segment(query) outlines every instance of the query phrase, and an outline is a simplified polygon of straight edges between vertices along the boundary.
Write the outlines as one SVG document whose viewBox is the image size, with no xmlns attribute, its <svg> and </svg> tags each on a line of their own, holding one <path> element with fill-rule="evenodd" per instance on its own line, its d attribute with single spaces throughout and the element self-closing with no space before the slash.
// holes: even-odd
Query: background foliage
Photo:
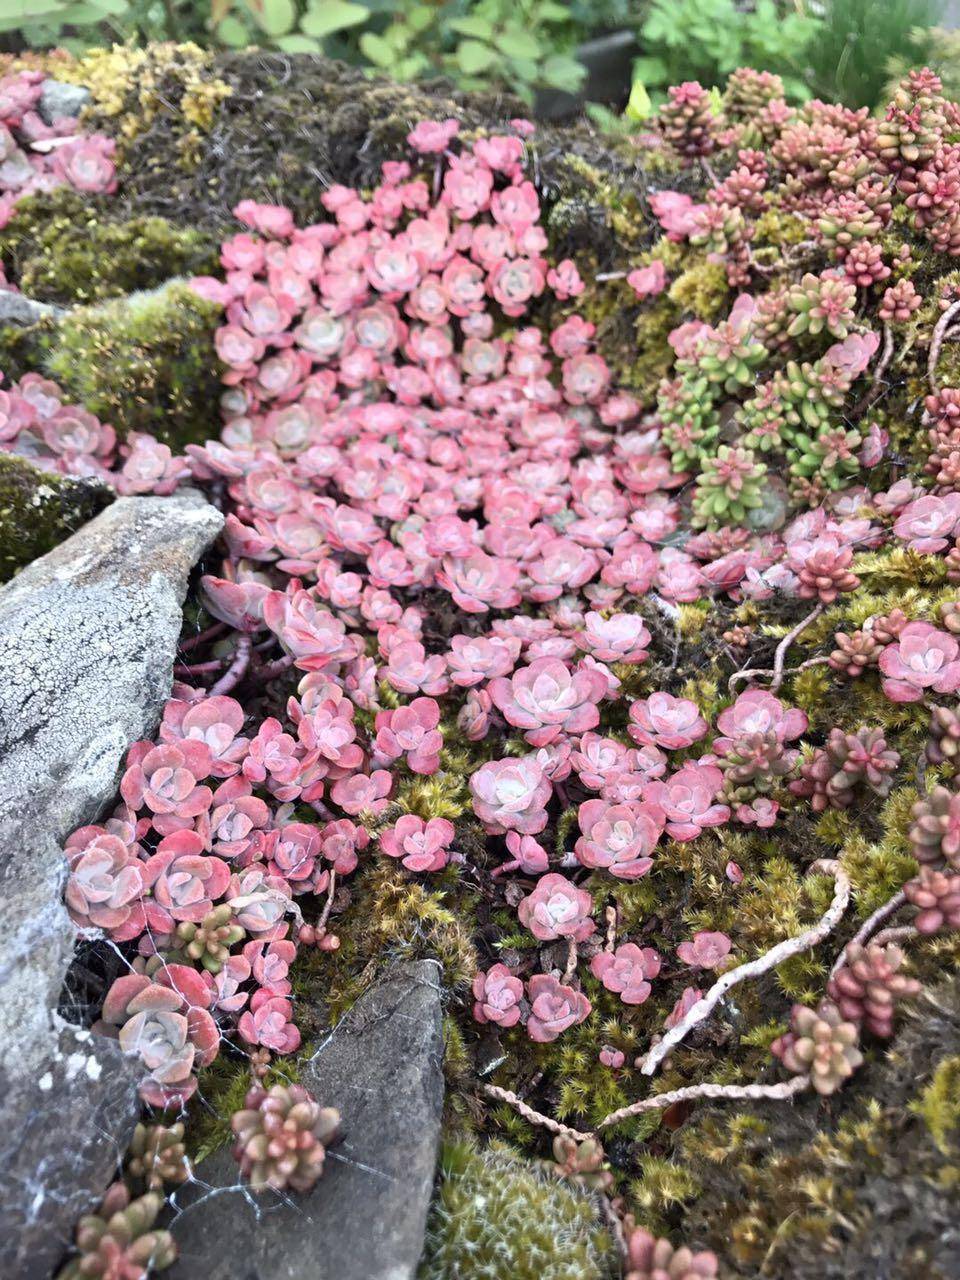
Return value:
<svg viewBox="0 0 960 1280">
<path fill-rule="evenodd" d="M 585 84 L 590 56 L 582 44 L 611 33 L 628 32 L 635 37 L 636 54 L 631 115 L 635 119 L 661 102 L 667 85 L 694 78 L 708 87 L 720 85 L 735 67 L 750 65 L 781 74 L 790 100 L 801 101 L 813 95 L 855 106 L 875 107 L 903 65 L 934 62 L 947 83 L 960 75 L 960 43 L 936 28 L 944 0 L 538 0 L 0 0 L 0 47 L 12 51 L 59 44 L 73 50 L 118 42 L 188 39 L 205 46 L 235 48 L 259 45 L 290 53 L 321 52 L 403 82 L 443 75 L 464 90 L 504 86 L 534 104 L 538 91 L 558 90 L 577 95 Z M 630 95 L 630 84 L 605 81 L 606 99 L 620 110 Z"/>
</svg>

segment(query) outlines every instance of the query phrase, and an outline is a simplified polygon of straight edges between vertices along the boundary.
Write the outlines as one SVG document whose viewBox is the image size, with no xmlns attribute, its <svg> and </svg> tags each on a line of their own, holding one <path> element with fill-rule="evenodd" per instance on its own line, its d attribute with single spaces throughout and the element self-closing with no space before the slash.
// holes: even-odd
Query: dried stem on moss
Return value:
<svg viewBox="0 0 960 1280">
<path fill-rule="evenodd" d="M 939 390 L 936 371 L 942 345 L 951 322 L 960 311 L 960 300 L 952 303 L 938 320 L 933 331 L 928 356 L 928 380 L 931 392 L 937 394 Z"/>
<path fill-rule="evenodd" d="M 834 875 L 835 881 L 835 893 L 830 908 L 816 924 L 801 934 L 785 940 L 757 959 L 725 972 L 705 995 L 692 1006 L 684 1018 L 668 1031 L 659 1042 L 650 1049 L 641 1068 L 643 1074 L 652 1075 L 674 1047 L 683 1041 L 695 1026 L 704 1021 L 731 988 L 748 979 L 760 976 L 792 957 L 811 949 L 830 934 L 842 918 L 849 903 L 851 888 L 849 875 L 839 861 L 826 860 L 812 864 L 811 872 L 821 872 Z"/>
<path fill-rule="evenodd" d="M 636 1102 L 609 1114 L 598 1124 L 598 1129 L 603 1129 L 646 1111 L 664 1109 L 676 1103 L 700 1100 L 734 1100 L 747 1101 L 770 1100 L 785 1100 L 793 1097 L 810 1087 L 809 1075 L 801 1075 L 781 1083 L 770 1085 L 752 1084 L 743 1086 L 702 1083 L 677 1089 Z"/>
<path fill-rule="evenodd" d="M 336 870 L 331 870 L 330 875 L 326 900 L 321 914 L 315 927 L 318 942 L 324 936 L 327 924 L 332 908 L 336 888 L 337 874 Z"/>
<path fill-rule="evenodd" d="M 851 947 L 866 944 L 880 925 L 904 905 L 906 901 L 905 893 L 901 889 L 866 919 L 850 942 L 843 948 L 833 966 L 830 976 L 836 974 L 844 965 Z"/>
<path fill-rule="evenodd" d="M 579 1142 L 585 1141 L 591 1138 L 592 1134 L 579 1131 L 536 1111 L 521 1100 L 516 1093 L 491 1084 L 484 1084 L 482 1087 L 485 1094 L 492 1099 L 506 1103 L 512 1107 L 526 1120 L 553 1133 L 570 1137 Z"/>
<path fill-rule="evenodd" d="M 888 322 L 884 322 L 883 327 L 884 341 L 880 359 L 873 373 L 871 386 L 852 410 L 851 417 L 855 418 L 861 415 L 870 407 L 880 394 L 883 388 L 883 379 L 894 353 L 894 337 L 892 328 Z"/>
<path fill-rule="evenodd" d="M 567 961 L 562 980 L 565 983 L 569 983 L 572 979 L 576 971 L 578 960 L 578 951 L 576 939 L 572 937 L 568 939 Z"/>
<path fill-rule="evenodd" d="M 774 657 L 774 666 L 770 669 L 748 669 L 733 673 L 728 682 L 728 688 L 732 694 L 739 683 L 759 677 L 771 677 L 770 692 L 775 693 L 779 690 L 785 676 L 785 663 L 787 652 L 796 639 L 821 615 L 825 607 L 821 602 L 803 619 L 786 634 L 778 644 Z M 820 659 L 811 659 L 803 666 L 819 664 Z"/>
</svg>

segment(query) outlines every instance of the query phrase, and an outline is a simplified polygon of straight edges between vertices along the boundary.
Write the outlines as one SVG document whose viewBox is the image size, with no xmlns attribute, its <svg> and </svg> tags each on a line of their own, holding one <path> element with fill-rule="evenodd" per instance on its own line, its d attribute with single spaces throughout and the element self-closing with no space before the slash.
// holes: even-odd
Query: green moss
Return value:
<svg viewBox="0 0 960 1280">
<path fill-rule="evenodd" d="M 715 320 L 728 306 L 731 293 L 723 264 L 701 260 L 694 262 L 679 274 L 670 287 L 668 296 L 680 309 L 691 312 L 698 318 L 705 321 Z"/>
<path fill-rule="evenodd" d="M 913 1105 L 913 1110 L 922 1117 L 938 1150 L 946 1156 L 955 1149 L 955 1133 L 960 1127 L 960 1055 L 943 1060 L 938 1066 L 929 1084 L 923 1091 L 920 1097 Z"/>
<path fill-rule="evenodd" d="M 904 1028 L 889 1050 L 869 1052 L 859 1090 L 846 1090 L 828 1101 L 808 1095 L 788 1107 L 768 1103 L 733 1113 L 730 1108 L 706 1108 L 677 1135 L 675 1153 L 701 1185 L 701 1195 L 683 1208 L 684 1232 L 723 1255 L 730 1276 L 784 1280 L 844 1280 L 850 1276 L 886 1276 L 894 1280 L 950 1280 L 955 1274 L 955 1254 L 949 1239 L 960 1175 L 956 1160 L 960 1109 L 957 1105 L 960 1040 L 960 986 L 950 977 L 904 1014 Z"/>
<path fill-rule="evenodd" d="M 441 1156 L 441 1181 L 429 1219 L 425 1254 L 417 1280 L 542 1280 L 600 1280 L 615 1274 L 615 1255 L 610 1237 L 599 1218 L 597 1204 L 590 1196 L 554 1178 L 501 1143 L 491 1143 L 483 1152 L 467 1142 L 446 1143 Z"/>
<path fill-rule="evenodd" d="M 158 291 L 72 311 L 61 323 L 53 339 L 47 362 L 48 372 L 59 382 L 67 397 L 81 403 L 113 426 L 122 440 L 130 431 L 146 431 L 179 450 L 188 442 L 202 442 L 215 433 L 219 391 L 219 364 L 212 338 L 221 312 L 218 307 L 194 294 L 185 284 L 174 283 Z"/>
<path fill-rule="evenodd" d="M 113 212 L 108 203 L 102 213 L 89 199 L 65 187 L 48 194 L 33 196 L 20 203 L 0 237 L 0 252 L 9 274 L 28 296 L 55 303 L 90 303 L 154 288 L 174 276 L 207 274 L 216 269 L 217 257 L 215 242 L 208 235 L 189 227 L 179 228 L 159 216 L 139 217 L 120 222 L 106 220 Z"/>
<path fill-rule="evenodd" d="M 17 380 L 25 374 L 37 370 L 42 365 L 56 329 L 56 323 L 52 317 L 46 317 L 31 325 L 12 324 L 0 326 L 0 369 L 8 383 Z"/>
<path fill-rule="evenodd" d="M 110 489 L 97 481 L 66 476 L 41 470 L 26 459 L 0 452 L 0 581 L 6 581 L 27 564 L 56 546 L 110 503 L 113 495 Z"/>
</svg>

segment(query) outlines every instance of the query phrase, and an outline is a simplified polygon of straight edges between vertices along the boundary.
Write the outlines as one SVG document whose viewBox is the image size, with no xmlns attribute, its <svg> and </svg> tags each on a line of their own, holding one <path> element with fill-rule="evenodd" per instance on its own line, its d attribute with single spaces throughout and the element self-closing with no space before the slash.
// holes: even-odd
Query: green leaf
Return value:
<svg viewBox="0 0 960 1280">
<path fill-rule="evenodd" d="M 217 35 L 220 41 L 231 48 L 243 48 L 251 43 L 251 36 L 248 27 L 239 19 L 232 15 L 228 15 L 217 25 Z"/>
<path fill-rule="evenodd" d="M 295 33 L 278 37 L 275 42 L 280 51 L 293 54 L 298 53 L 318 53 L 322 51 L 322 45 L 319 41 L 311 37 Z"/>
<path fill-rule="evenodd" d="M 624 120 L 608 107 L 600 103 L 587 101 L 584 105 L 585 113 L 601 132 L 614 135 L 622 135 L 629 132 L 629 128 Z"/>
<path fill-rule="evenodd" d="M 314 0 L 301 20 L 300 29 L 308 35 L 321 40 L 325 37 L 365 22 L 370 15 L 369 9 L 363 4 L 353 3 L 348 0 Z"/>
<path fill-rule="evenodd" d="M 527 59 L 535 62 L 540 59 L 542 52 L 542 46 L 535 36 L 519 27 L 512 27 L 497 35 L 494 42 L 499 50 L 505 55 L 514 59 Z"/>
<path fill-rule="evenodd" d="M 247 0 L 247 8 L 256 22 L 267 35 L 274 36 L 283 35 L 293 27 L 296 19 L 296 10 L 293 0 Z"/>
<path fill-rule="evenodd" d="M 445 24 L 448 28 L 462 35 L 489 42 L 494 32 L 493 24 L 486 19 L 476 16 L 468 16 L 458 19 L 453 19 Z"/>
<path fill-rule="evenodd" d="M 487 45 L 475 40 L 464 40 L 458 44 L 456 52 L 457 63 L 465 75 L 475 75 L 491 67 L 497 60 L 497 56 L 494 50 Z"/>
<path fill-rule="evenodd" d="M 536 8 L 536 16 L 538 20 L 545 23 L 550 22 L 567 22 L 571 18 L 567 7 L 561 4 L 555 3 L 550 0 L 546 0 Z"/>
<path fill-rule="evenodd" d="M 630 95 L 624 113 L 628 120 L 636 122 L 648 119 L 653 114 L 653 109 L 649 94 L 642 80 L 636 77 L 632 83 Z"/>
<path fill-rule="evenodd" d="M 433 23 L 438 12 L 429 5 L 416 5 L 405 16 L 405 24 L 409 30 L 415 34 L 419 34 L 427 30 Z"/>
<path fill-rule="evenodd" d="M 540 70 L 543 83 L 551 87 L 572 93 L 579 89 L 586 75 L 586 68 L 574 58 L 563 54 L 549 56 L 542 64 Z"/>
<path fill-rule="evenodd" d="M 39 18 L 47 18 L 51 15 L 62 13 L 64 6 L 62 0 L 26 0 L 26 5 L 16 3 L 13 8 L 13 12 L 6 11 L 6 5 L 0 6 L 0 21 L 7 27 L 26 24 Z"/>
<path fill-rule="evenodd" d="M 633 64 L 633 75 L 635 79 L 639 79 L 646 85 L 659 85 L 667 83 L 669 79 L 668 65 L 661 58 L 654 56 L 643 56 L 636 59 Z"/>
<path fill-rule="evenodd" d="M 80 9 L 95 9 L 99 15 L 92 20 L 101 21 L 102 15 L 119 16 L 129 12 L 131 6 L 127 0 L 88 0 L 88 3 L 68 6 L 64 13 L 63 20 L 69 22 L 82 22 L 88 20 L 74 16 Z M 68 12 L 71 16 L 67 17 Z"/>
<path fill-rule="evenodd" d="M 392 63 L 395 56 L 393 47 L 385 38 L 373 32 L 365 32 L 360 36 L 359 43 L 360 50 L 367 59 L 376 66 L 383 68 L 389 67 Z"/>
</svg>

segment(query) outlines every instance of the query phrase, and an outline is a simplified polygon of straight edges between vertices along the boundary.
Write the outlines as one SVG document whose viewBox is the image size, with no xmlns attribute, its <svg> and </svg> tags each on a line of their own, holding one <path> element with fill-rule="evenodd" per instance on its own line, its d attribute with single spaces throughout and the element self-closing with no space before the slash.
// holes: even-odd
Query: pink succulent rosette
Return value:
<svg viewBox="0 0 960 1280">
<path fill-rule="evenodd" d="M 527 1031 L 529 1038 L 539 1043 L 548 1043 L 557 1039 L 565 1030 L 584 1021 L 591 1013 L 591 1005 L 587 997 L 575 989 L 560 982 L 554 975 L 540 975 L 530 978 L 527 984 L 527 992 L 531 1010 L 527 1022 Z"/>
<path fill-rule="evenodd" d="M 649 802 L 609 804 L 603 799 L 586 801 L 579 807 L 578 820 L 582 834 L 575 844 L 575 854 L 581 864 L 592 869 L 605 869 L 618 879 L 631 880 L 645 875 L 653 865 L 652 854 L 664 828 L 664 812 L 657 804 Z"/>
<path fill-rule="evenodd" d="M 552 785 L 539 763 L 532 756 L 488 762 L 470 776 L 470 785 L 474 812 L 487 831 L 493 834 L 503 834 L 509 830 L 525 835 L 538 835 L 547 825 L 546 805 L 552 794 Z"/>
<path fill-rule="evenodd" d="M 652 993 L 651 980 L 660 972 L 661 962 L 659 955 L 651 947 L 642 948 L 633 943 L 626 943 L 611 951 L 600 951 L 590 962 L 590 970 L 606 989 L 618 995 L 625 1004 L 638 1005 L 644 1003 Z"/>
<path fill-rule="evenodd" d="M 513 974 L 505 964 L 495 964 L 488 971 L 478 973 L 473 980 L 472 989 L 474 998 L 473 1017 L 479 1023 L 493 1022 L 505 1028 L 513 1026 L 519 1021 L 521 1014 L 521 1002 L 524 990 L 522 981 Z"/>
<path fill-rule="evenodd" d="M 82 829 L 69 838 L 65 847 L 69 862 L 69 873 L 64 897 L 72 920 L 79 928 L 102 929 L 117 941 L 124 941 L 139 935 L 147 925 L 142 901 L 147 887 L 143 864 L 133 849 L 118 836 L 102 831 L 87 838 L 88 830 Z"/>
<path fill-rule="evenodd" d="M 116 979 L 106 994 L 98 1030 L 117 1037 L 124 1053 L 139 1060 L 146 1073 L 140 1085 L 141 1098 L 158 1108 L 186 1101 L 197 1088 L 195 1070 L 208 1064 L 216 1057 L 219 1045 L 219 1031 L 209 1012 L 211 996 L 198 971 L 180 964 L 166 964 L 157 970 L 155 980 L 137 972 Z"/>
<path fill-rule="evenodd" d="M 713 739 L 713 749 L 722 754 L 738 739 L 754 734 L 773 733 L 781 743 L 789 742 L 799 737 L 808 727 L 808 719 L 804 711 L 794 708 L 786 708 L 778 698 L 765 690 L 753 689 L 740 694 L 732 705 L 723 710 L 717 717 L 717 727 L 723 736 Z"/>
<path fill-rule="evenodd" d="M 606 686 L 598 672 L 586 668 L 572 672 L 561 659 L 541 658 L 514 673 L 510 679 L 499 677 L 491 681 L 488 687 L 492 700 L 510 724 L 524 730 L 526 739 L 534 746 L 545 746 L 563 734 L 574 734 L 595 728 L 599 721 L 598 703 L 606 695 Z"/>
<path fill-rule="evenodd" d="M 689 746 L 703 737 L 708 731 L 708 726 L 695 703 L 688 699 L 679 698 L 665 692 L 657 692 L 644 699 L 639 699 L 631 704 L 628 732 L 635 742 L 642 745 L 654 745 L 665 750 L 678 750 Z"/>
<path fill-rule="evenodd" d="M 725 933 L 714 931 L 698 931 L 691 940 L 681 943 L 677 948 L 677 954 L 684 963 L 693 968 L 716 969 L 722 966 L 730 952 L 732 944 L 730 939 Z"/>
<path fill-rule="evenodd" d="M 549 873 L 541 878 L 532 892 L 521 900 L 517 909 L 520 922 L 540 941 L 568 938 L 578 942 L 590 937 L 596 927 L 591 917 L 594 903 L 589 892 L 579 889 L 560 873 Z"/>
<path fill-rule="evenodd" d="M 731 817 L 728 805 L 713 803 L 722 785 L 723 777 L 721 770 L 713 765 L 701 763 L 689 763 L 665 780 L 653 780 L 644 787 L 644 799 L 661 809 L 666 819 L 665 830 L 673 838 L 682 842 L 694 839 L 707 827 L 721 825 Z"/>
<path fill-rule="evenodd" d="M 960 687 L 960 645 L 954 636 L 925 622 L 911 622 L 903 629 L 897 641 L 885 647 L 879 658 L 879 666 L 883 676 L 883 691 L 890 700 L 899 703 L 920 701 L 928 690 L 939 693 L 953 693 Z"/>
<path fill-rule="evenodd" d="M 379 839 L 382 852 L 391 857 L 400 859 L 407 869 L 416 872 L 430 872 L 442 870 L 448 861 L 449 849 L 455 834 L 453 824 L 446 819 L 436 818 L 425 821 L 415 815 L 407 814 L 400 817 L 393 827 L 381 832 Z"/>
</svg>

